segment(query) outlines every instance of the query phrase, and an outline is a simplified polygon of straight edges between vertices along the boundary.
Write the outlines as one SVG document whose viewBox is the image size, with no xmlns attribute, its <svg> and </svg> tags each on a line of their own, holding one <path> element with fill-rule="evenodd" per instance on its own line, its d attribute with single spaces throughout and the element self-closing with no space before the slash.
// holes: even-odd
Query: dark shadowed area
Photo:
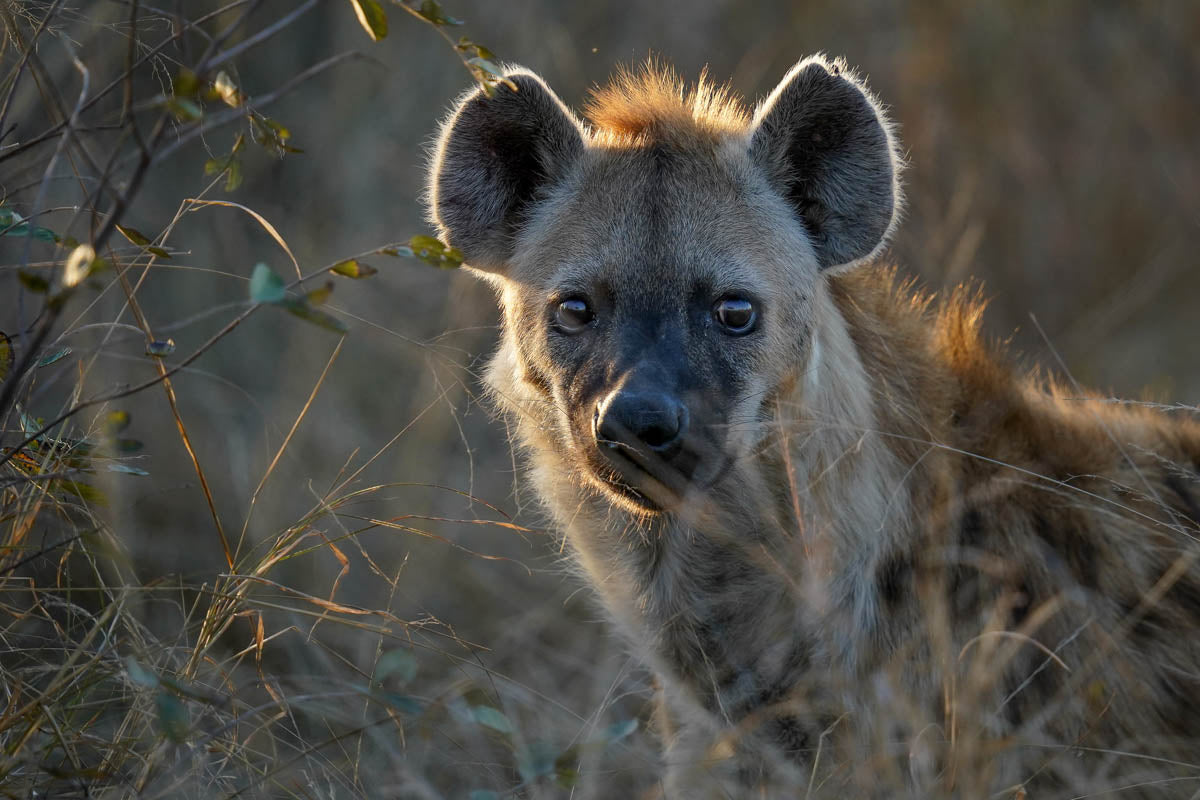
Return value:
<svg viewBox="0 0 1200 800">
<path fill-rule="evenodd" d="M 96 746 L 63 746 L 31 709 L 0 725 L 0 786 L 12 779 L 19 795 L 122 776 L 112 787 L 138 785 L 149 795 L 226 796 L 252 785 L 262 796 L 568 797 L 630 796 L 653 788 L 658 770 L 648 675 L 625 652 L 578 581 L 561 570 L 561 550 L 520 478 L 520 462 L 482 393 L 480 374 L 498 336 L 493 292 L 466 272 L 373 251 L 429 232 L 421 201 L 427 147 L 448 105 L 475 80 L 440 32 L 484 44 L 499 60 L 531 67 L 574 109 L 619 66 L 658 56 L 692 81 L 704 71 L 754 103 L 801 57 L 819 50 L 855 64 L 890 110 L 907 154 L 905 219 L 886 257 L 934 290 L 978 279 L 991 301 L 985 328 L 1023 360 L 1118 397 L 1194 406 L 1200 403 L 1200 264 L 1200 14 L 1192 3 L 894 3 L 861 0 L 826 5 L 718 0 L 633 4 L 446 0 L 443 11 L 464 24 L 435 27 L 388 3 L 388 36 L 372 43 L 349 1 L 314 2 L 289 25 L 219 66 L 249 102 L 284 89 L 261 113 L 288 131 L 295 154 L 256 144 L 244 114 L 197 137 L 187 108 L 165 126 L 156 160 L 120 221 L 165 249 L 165 259 L 117 232 L 99 254 L 119 268 L 95 273 L 66 302 L 0 432 L 4 452 L 75 402 L 145 381 L 183 360 L 249 306 L 256 263 L 289 280 L 355 256 L 379 273 L 359 280 L 329 275 L 335 290 L 315 307 L 345 324 L 346 337 L 275 307 L 263 306 L 172 378 L 177 415 L 161 385 L 80 411 L 57 436 L 136 442 L 76 480 L 85 485 L 61 514 L 0 475 L 0 658 L 31 687 L 47 685 L 21 671 L 61 661 L 48 629 L 28 628 L 32 587 L 109 586 L 108 591 L 57 592 L 63 642 L 125 614 L 133 620 L 108 649 L 80 646 L 129 682 L 130 706 L 163 727 L 176 750 L 117 767 L 89 762 Z M 0 55 L 0 77 L 19 80 L 0 132 L 0 207 L 84 243 L 106 218 L 76 213 L 113 151 L 133 166 L 139 149 L 119 132 L 125 91 L 118 88 L 79 117 L 90 130 L 55 155 L 61 136 L 28 145 L 75 107 L 82 83 L 72 52 L 89 71 L 91 96 L 120 75 L 129 56 L 130 4 L 96 0 L 71 4 L 0 0 L 9 39 Z M 31 276 L 53 282 L 70 249 L 15 231 L 13 216 L 0 221 L 0 324 L 20 359 L 47 301 Z M 226 779 L 204 749 L 223 735 L 190 689 L 158 695 L 142 668 L 265 704 L 277 693 L 304 697 L 237 728 L 248 749 L 276 747 L 273 766 Z M 193 63 L 208 43 L 194 32 L 164 47 L 135 72 L 129 109 L 147 136 L 182 64 Z M 251 10 L 222 47 L 235 47 L 303 6 L 296 0 L 239 3 L 198 26 L 211 36 Z M 170 40 L 176 5 L 193 21 L 219 4 L 189 0 L 159 11 L 142 4 L 138 54 Z M 240 598 L 223 632 L 199 630 L 214 591 Z M 241 183 L 231 191 L 206 162 L 226 157 L 240 134 Z M 398 677 L 404 697 L 382 712 L 372 692 Z M 146 355 L 145 327 L 175 347 L 160 360 Z M 214 502 L 211 510 L 178 428 L 182 422 Z M 22 47 L 47 17 L 34 64 L 22 65 Z M 191 733 L 172 734 L 172 702 L 188 710 Z M 145 326 L 128 307 L 118 271 L 137 295 Z M 11 689 L 0 703 L 22 710 L 32 690 Z M 211 97 L 202 101 L 205 119 L 236 108 Z M 210 667 L 185 667 L 200 640 Z M 360 53 L 308 75 L 306 70 L 349 50 Z M 238 559 L 230 568 L 214 516 Z M 89 535 L 55 547 L 80 528 Z"/>
</svg>

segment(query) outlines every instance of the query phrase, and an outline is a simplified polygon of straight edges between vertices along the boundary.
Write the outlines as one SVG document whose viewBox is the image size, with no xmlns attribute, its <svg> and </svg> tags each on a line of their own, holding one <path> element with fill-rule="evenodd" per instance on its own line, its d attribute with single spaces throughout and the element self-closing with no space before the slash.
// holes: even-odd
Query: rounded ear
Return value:
<svg viewBox="0 0 1200 800">
<path fill-rule="evenodd" d="M 798 62 L 756 111 L 751 132 L 750 154 L 776 189 L 789 202 L 809 234 L 821 269 L 859 263 L 875 255 L 884 245 L 895 224 L 902 201 L 899 184 L 901 158 L 889 124 L 872 94 L 841 60 L 830 63 L 820 55 Z"/>
<path fill-rule="evenodd" d="M 430 216 L 444 241 L 462 251 L 469 266 L 492 272 L 504 272 L 512 254 L 513 242 L 535 200 L 577 159 L 584 149 L 583 127 L 538 76 L 521 68 L 508 69 L 503 80 L 488 93 L 480 87 L 463 96 L 442 126 L 430 166 L 427 196 Z"/>
</svg>

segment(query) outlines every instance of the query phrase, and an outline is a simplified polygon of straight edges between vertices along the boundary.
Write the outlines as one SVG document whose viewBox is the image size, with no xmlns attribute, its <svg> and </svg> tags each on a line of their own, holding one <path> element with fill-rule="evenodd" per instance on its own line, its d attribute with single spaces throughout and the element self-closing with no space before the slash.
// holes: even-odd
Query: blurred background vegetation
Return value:
<svg viewBox="0 0 1200 800">
<path fill-rule="evenodd" d="M 249 306 L 256 263 L 289 280 L 357 255 L 379 273 L 357 281 L 334 275 L 332 296 L 304 301 L 344 325 L 347 335 L 265 307 L 172 376 L 176 412 L 160 385 L 84 410 L 26 447 L 0 479 L 0 657 L 8 686 L 0 700 L 0 795 L 140 789 L 146 794 L 452 797 L 501 795 L 602 797 L 654 788 L 656 742 L 647 728 L 648 679 L 606 629 L 586 592 L 560 570 L 560 551 L 521 480 L 503 428 L 480 399 L 479 370 L 497 338 L 495 298 L 468 274 L 372 251 L 429 231 L 420 202 L 428 143 L 448 104 L 474 80 L 462 60 L 491 54 L 449 45 L 466 35 L 502 59 L 538 70 L 573 108 L 615 68 L 657 54 L 694 80 L 702 68 L 752 101 L 766 94 L 796 59 L 816 51 L 846 56 L 890 107 L 908 154 L 907 215 L 888 257 L 935 289 L 978 277 L 992 301 L 986 329 L 1023 356 L 1115 396 L 1200 403 L 1197 236 L 1200 219 L 1200 15 L 1194 3 L 777 1 L 697 0 L 634 4 L 447 0 L 439 26 L 435 6 L 344 0 L 140 3 L 93 0 L 72 3 L 2 0 L 6 38 L 0 70 L 10 102 L 0 133 L 0 207 L 36 221 L 23 237 L 16 216 L 0 221 L 0 320 L 17 364 L 43 321 L 56 319 L 3 421 L 4 454 L 75 402 L 146 381 L 190 355 Z M 155 158 L 119 220 L 131 236 L 113 235 L 98 254 L 111 264 L 69 293 L 56 317 L 43 309 L 73 242 L 87 243 L 107 218 L 78 214 L 111 152 L 119 155 L 112 197 L 123 191 L 140 152 L 124 123 L 137 119 L 144 138 L 161 115 L 165 121 Z M 91 96 L 164 41 L 124 83 L 79 116 L 79 133 L 55 156 L 61 136 L 30 144 L 72 111 L 87 67 Z M 97 448 L 70 481 L 27 480 L 84 437 Z M 229 29 L 217 50 L 234 54 L 188 83 L 212 36 Z M 222 631 L 203 628 L 218 594 L 237 597 Z M 95 682 L 70 672 L 71 695 L 55 682 L 65 663 L 99 663 Z M 234 206 L 183 204 L 195 197 L 252 208 L 286 241 L 298 268 L 260 220 Z M 128 270 L 146 325 L 127 310 L 121 272 Z M 178 429 L 183 424 L 210 491 L 211 509 Z M 239 183 L 220 174 L 238 137 Z M 374 8 L 387 12 L 387 36 L 368 37 Z M 148 357 L 144 328 L 175 345 Z M 124 742 L 119 758 L 85 733 Z M 404 693 L 382 700 L 373 692 L 399 681 Z M 214 516 L 239 560 L 231 569 Z M 269 583 L 220 577 L 255 570 Z M 333 513 L 313 510 L 358 490 Z M 228 736 L 243 749 L 213 754 Z M 235 87 L 237 103 L 222 102 L 221 86 Z"/>
</svg>

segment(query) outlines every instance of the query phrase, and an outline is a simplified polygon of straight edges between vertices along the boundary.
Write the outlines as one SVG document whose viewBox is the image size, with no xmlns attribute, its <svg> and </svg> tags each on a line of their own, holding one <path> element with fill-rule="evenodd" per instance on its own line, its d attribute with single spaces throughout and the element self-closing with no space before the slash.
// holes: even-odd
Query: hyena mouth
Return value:
<svg viewBox="0 0 1200 800">
<path fill-rule="evenodd" d="M 702 460 L 695 450 L 682 450 L 670 458 L 617 441 L 598 440 L 594 452 L 600 456 L 599 469 L 593 469 L 594 474 L 603 481 L 606 487 L 645 510 L 664 511 L 679 505 L 687 496 L 705 488 L 697 481 L 697 472 Z"/>
<path fill-rule="evenodd" d="M 591 447 L 586 447 L 591 474 L 607 490 L 639 510 L 655 512 L 674 510 L 690 498 L 695 498 L 713 485 L 728 467 L 729 459 L 719 457 L 718 448 L 693 436 L 679 436 L 667 441 L 610 424 L 606 425 L 598 411 L 593 418 Z"/>
</svg>

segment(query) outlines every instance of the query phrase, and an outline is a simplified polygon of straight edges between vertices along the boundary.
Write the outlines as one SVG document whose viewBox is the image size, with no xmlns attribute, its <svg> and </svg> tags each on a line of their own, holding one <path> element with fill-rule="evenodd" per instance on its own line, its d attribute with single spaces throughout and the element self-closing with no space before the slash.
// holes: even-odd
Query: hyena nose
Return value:
<svg viewBox="0 0 1200 800">
<path fill-rule="evenodd" d="M 688 425 L 688 408 L 676 397 L 660 390 L 639 390 L 621 389 L 605 397 L 597 407 L 594 417 L 594 434 L 599 444 L 645 446 L 661 453 L 668 451 L 682 441 Z"/>
</svg>

